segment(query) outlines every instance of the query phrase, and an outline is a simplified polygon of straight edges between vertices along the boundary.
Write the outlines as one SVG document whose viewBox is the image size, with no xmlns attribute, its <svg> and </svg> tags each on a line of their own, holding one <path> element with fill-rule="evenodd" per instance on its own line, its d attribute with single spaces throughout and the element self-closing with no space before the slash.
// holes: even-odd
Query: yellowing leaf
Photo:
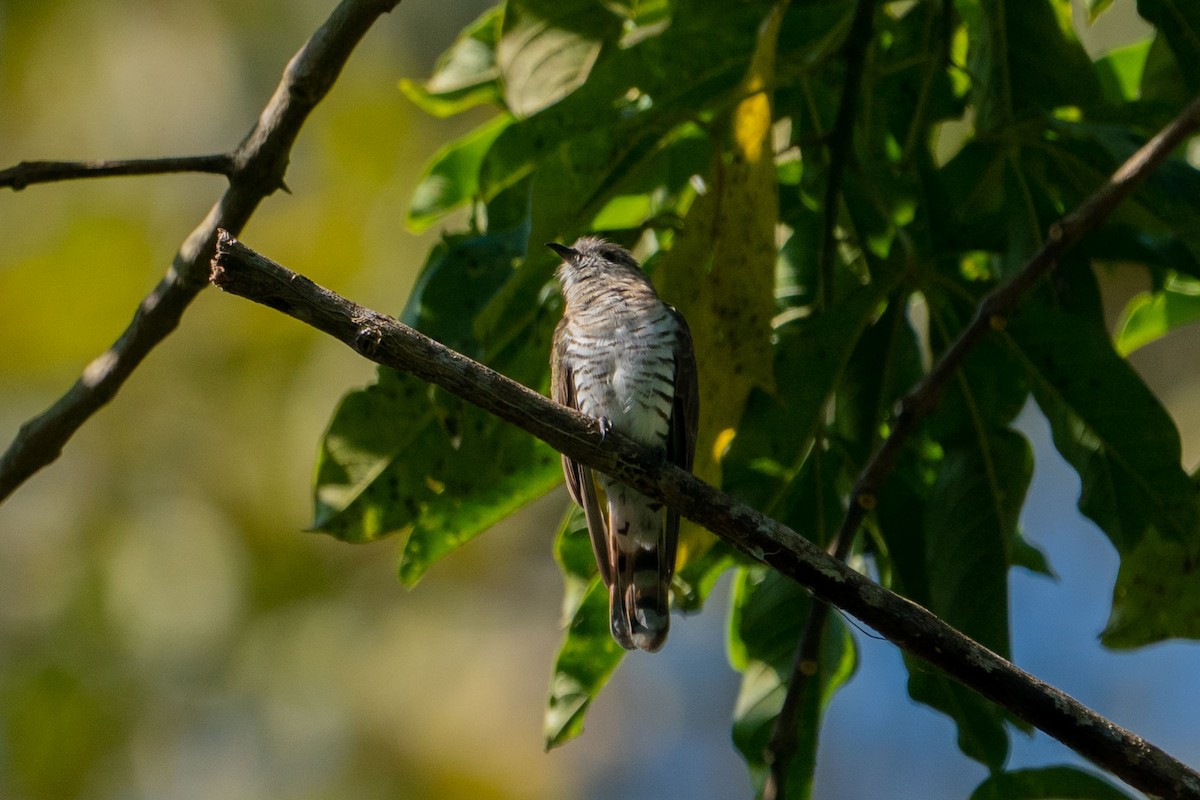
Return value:
<svg viewBox="0 0 1200 800">
<path fill-rule="evenodd" d="M 778 33 L 787 2 L 776 4 L 760 26 L 752 62 L 736 93 L 742 98 L 729 119 L 733 148 L 729 156 L 715 158 L 711 187 L 693 203 L 685 224 L 658 273 L 660 291 L 666 300 L 676 305 L 689 322 L 695 345 L 701 393 L 701 418 L 694 472 L 704 480 L 719 484 L 724 447 L 715 448 L 719 438 L 728 441 L 738 425 L 751 388 L 773 389 L 771 321 L 774 311 L 775 233 L 778 205 L 772 137 L 772 99 L 769 87 L 773 84 Z M 680 543 L 680 564 L 706 549 L 699 543 L 711 540 L 697 528 L 686 526 Z"/>
</svg>

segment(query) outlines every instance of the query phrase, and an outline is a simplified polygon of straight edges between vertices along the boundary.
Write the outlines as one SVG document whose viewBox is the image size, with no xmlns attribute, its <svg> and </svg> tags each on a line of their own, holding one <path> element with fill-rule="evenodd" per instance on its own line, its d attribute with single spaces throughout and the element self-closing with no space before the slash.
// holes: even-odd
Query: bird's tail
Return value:
<svg viewBox="0 0 1200 800">
<path fill-rule="evenodd" d="M 612 581 L 609 587 L 612 635 L 626 649 L 640 649 L 653 652 L 661 648 L 666 641 L 669 627 L 669 590 L 674 564 L 670 563 L 673 550 L 665 540 L 663 505 L 623 486 L 613 486 L 609 495 L 609 553 Z"/>
</svg>

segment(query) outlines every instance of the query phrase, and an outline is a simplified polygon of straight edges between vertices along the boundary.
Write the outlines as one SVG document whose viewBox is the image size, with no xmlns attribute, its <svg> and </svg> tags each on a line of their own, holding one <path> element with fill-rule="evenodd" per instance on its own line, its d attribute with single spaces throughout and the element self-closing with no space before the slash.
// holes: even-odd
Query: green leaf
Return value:
<svg viewBox="0 0 1200 800">
<path fill-rule="evenodd" d="M 544 742 L 547 749 L 559 746 L 582 733 L 586 711 L 618 666 L 626 652 L 611 638 L 608 591 L 599 578 L 589 537 L 581 510 L 573 506 L 565 515 L 555 540 L 555 554 L 564 576 L 566 587 L 563 612 L 566 628 L 565 638 L 556 658 L 544 720 Z"/>
<path fill-rule="evenodd" d="M 1142 292 L 1129 301 L 1122 315 L 1116 339 L 1116 348 L 1120 355 L 1127 356 L 1134 351 L 1159 339 L 1174 330 L 1200 320 L 1200 284 L 1194 281 L 1175 281 L 1174 285 L 1157 292 Z"/>
<path fill-rule="evenodd" d="M 1152 40 L 1148 39 L 1113 49 L 1095 62 L 1104 94 L 1114 104 L 1133 102 L 1139 98 L 1147 60 L 1151 47 Z M 1106 5 L 1112 0 L 1099 0 L 1100 4 Z"/>
<path fill-rule="evenodd" d="M 1121 553 L 1133 548 L 1153 529 L 1165 538 L 1182 542 L 1192 541 L 1197 535 L 1196 489 L 1180 465 L 1181 445 L 1177 430 L 1166 410 L 1127 363 L 1116 354 L 1103 328 L 1045 304 L 1031 303 L 1015 315 L 1008 329 L 1023 358 L 1036 401 L 1050 422 L 1056 447 L 1078 472 L 1083 483 L 1079 506 L 1081 511 L 1101 527 Z"/>
<path fill-rule="evenodd" d="M 697 557 L 691 558 L 679 565 L 672 583 L 672 609 L 684 615 L 700 611 L 719 578 L 730 568 L 740 563 L 745 563 L 746 558 L 742 556 L 723 540 L 719 540 Z"/>
<path fill-rule="evenodd" d="M 751 393 L 730 450 L 723 461 L 723 489 L 767 513 L 779 513 L 779 504 L 810 450 L 825 413 L 825 407 L 840 379 L 854 348 L 898 276 L 884 269 L 874 282 L 861 287 L 828 313 L 791 321 L 778 328 L 774 372 L 778 379 L 774 395 L 760 390 Z"/>
<path fill-rule="evenodd" d="M 1032 473 L 1032 452 L 1025 438 L 1010 430 L 993 430 L 949 448 L 931 491 L 925 516 L 928 588 L 927 607 L 953 626 L 1002 655 L 1009 653 L 1007 577 L 1010 543 L 1015 536 L 1016 518 Z M 1004 710 L 919 660 L 905 656 L 909 672 L 909 693 L 914 699 L 939 710 L 954 719 L 958 727 L 958 744 L 963 753 L 996 770 L 1007 758 L 1008 742 Z"/>
<path fill-rule="evenodd" d="M 974 78 L 971 94 L 976 109 L 977 129 L 996 133 L 1031 112 L 1044 112 L 1066 106 L 1091 107 L 1101 99 L 1100 85 L 1090 59 L 1073 33 L 1069 0 L 1045 0 L 1033 3 L 1014 3 L 1009 0 L 960 0 L 956 5 L 967 27 L 970 43 L 968 69 Z M 1056 65 L 1052 71 L 1045 68 L 1048 62 Z"/>
<path fill-rule="evenodd" d="M 461 32 L 455 43 L 438 59 L 434 73 L 423 85 L 407 79 L 401 81 L 400 88 L 409 99 L 429 114 L 445 117 L 460 113 L 478 104 L 499 101 L 501 93 L 495 49 L 503 16 L 503 5 L 498 5 L 488 10 Z"/>
<path fill-rule="evenodd" d="M 1168 43 L 1178 62 L 1186 84 L 1193 92 L 1200 88 L 1200 5 L 1188 0 L 1138 0 L 1137 7 L 1140 15 L 1155 26 Z"/>
<path fill-rule="evenodd" d="M 1025 438 L 1008 427 L 1027 397 L 1018 362 L 994 341 L 983 341 L 957 373 L 924 431 L 939 445 L 940 458 L 934 475 L 914 482 L 909 463 L 903 483 L 881 498 L 879 520 L 890 561 L 894 561 L 905 593 L 955 627 L 1003 656 L 1009 653 L 1008 573 L 1016 552 L 1028 561 L 1027 547 L 1019 547 L 1018 517 L 1033 473 L 1032 449 Z M 957 724 L 960 750 L 996 771 L 1006 759 L 1009 747 L 1005 711 L 921 661 L 906 657 L 910 696 L 950 716 Z M 961 326 L 958 318 L 968 312 L 967 303 L 957 295 L 928 294 L 932 345 L 943 351 Z M 922 499 L 906 509 L 894 505 L 906 492 Z M 909 518 L 919 507 L 921 531 L 913 531 Z"/>
<path fill-rule="evenodd" d="M 945 443 L 945 456 L 931 492 L 932 501 L 926 515 L 926 543 L 929 566 L 929 607 L 946 621 L 1002 655 L 1008 653 L 1007 594 L 1007 570 L 1010 541 L 1015 534 L 1017 519 L 1033 471 L 1032 449 L 1025 437 L 1009 429 L 992 429 L 954 443 Z"/>
<path fill-rule="evenodd" d="M 586 81 L 605 41 L 615 41 L 620 31 L 620 21 L 599 4 L 586 0 L 510 0 L 506 5 L 502 36 L 496 48 L 496 59 L 503 81 L 504 100 L 509 110 L 519 118 L 525 118 L 563 99 Z"/>
<path fill-rule="evenodd" d="M 1107 647 L 1128 649 L 1174 638 L 1200 639 L 1200 548 L 1195 541 L 1186 543 L 1166 540 L 1151 529 L 1133 548 L 1121 552 L 1121 563 L 1113 593 L 1112 613 L 1101 635 L 1101 640 Z"/>
<path fill-rule="evenodd" d="M 908 295 L 906 287 L 902 287 L 889 300 L 886 309 L 866 330 L 857 343 L 838 386 L 833 432 L 841 445 L 850 453 L 856 468 L 861 468 L 879 443 L 884 424 L 889 418 L 896 403 L 922 376 L 919 347 L 908 317 L 907 305 Z"/>
<path fill-rule="evenodd" d="M 556 484 L 562 475 L 554 451 L 515 428 L 412 377 L 381 368 L 376 385 L 348 394 L 337 410 L 323 441 L 317 469 L 314 528 L 348 541 L 369 541 L 399 530 L 410 531 L 399 566 L 402 581 L 414 584 L 432 563 Z M 526 231 L 518 229 L 499 236 L 449 236 L 431 255 L 402 319 L 459 351 L 477 357 L 482 349 L 471 328 L 472 319 L 490 295 L 511 275 L 513 261 L 522 254 Z M 497 353 L 494 364 L 522 382 L 540 384 L 546 371 L 546 348 L 522 346 Z"/>
<path fill-rule="evenodd" d="M 753 566 L 740 572 L 734 586 L 730 623 L 730 660 L 744 675 L 734 713 L 733 741 L 746 760 L 756 787 L 761 790 L 768 769 L 763 759 L 764 750 L 771 737 L 791 679 L 793 657 L 813 604 L 806 590 L 771 570 Z M 822 715 L 836 691 L 849 680 L 857 667 L 856 647 L 845 623 L 834 613 L 826 621 L 816 673 L 809 676 L 797 721 L 797 747 L 788 766 L 788 797 L 810 798 Z"/>
<path fill-rule="evenodd" d="M 1178 432 L 1165 409 L 1125 361 L 1116 355 L 1101 325 L 1032 303 L 1014 318 L 1008 329 L 1024 355 L 1035 398 L 1050 423 L 1056 447 L 1079 474 L 1083 485 L 1078 508 L 1104 531 L 1121 554 L 1121 566 L 1114 592 L 1112 614 L 1101 640 L 1110 647 L 1136 647 L 1175 636 L 1200 637 L 1195 612 L 1200 606 L 1193 574 L 1200 548 L 1197 488 L 1180 466 L 1181 448 Z"/>
<path fill-rule="evenodd" d="M 762 3 L 740 3 L 735 6 L 718 8 L 703 4 L 677 9 L 672 22 L 663 32 L 624 49 L 617 49 L 598 60 L 582 85 L 562 99 L 514 125 L 497 140 L 481 168 L 480 185 L 485 199 L 537 171 L 535 229 L 541 236 L 579 227 L 619 193 L 617 184 L 640 164 L 675 127 L 696 121 L 705 105 L 720 105 L 741 77 L 754 44 L 754 31 L 762 16 Z M 591 19 L 600 7 L 589 0 L 572 0 L 571 8 L 581 4 L 591 9 L 580 29 L 595 37 L 609 23 Z M 714 29 L 709 20 L 719 13 L 726 23 Z M 544 212 L 559 221 L 545 225 L 538 218 Z M 697 37 L 704 37 L 705 48 L 695 47 Z"/>
<path fill-rule="evenodd" d="M 473 130 L 463 137 L 442 147 L 432 158 L 414 192 L 407 218 L 408 228 L 415 233 L 420 233 L 454 209 L 466 204 L 479 195 L 479 169 L 494 140 L 514 121 L 511 116 L 503 115 Z"/>
<path fill-rule="evenodd" d="M 711 137 L 696 125 L 685 124 L 669 133 L 644 161 L 628 171 L 628 177 L 621 180 L 611 197 L 592 219 L 589 227 L 594 230 L 635 230 L 654 223 L 657 217 L 673 215 L 680 206 L 684 193 L 690 191 L 690 182 L 693 176 L 703 174 L 709 167 L 713 158 Z"/>
<path fill-rule="evenodd" d="M 993 774 L 983 781 L 970 796 L 969 800 L 1133 800 L 1133 796 L 1119 789 L 1111 783 L 1099 777 L 1075 767 L 1067 766 L 1047 766 Z"/>
<path fill-rule="evenodd" d="M 1172 117 L 1192 99 L 1194 90 L 1189 86 L 1194 80 L 1194 75 L 1185 76 L 1179 60 L 1175 55 L 1165 34 L 1159 30 L 1153 35 L 1140 86 L 1142 102 L 1138 110 L 1141 115 L 1150 116 L 1147 112 L 1157 113 L 1156 123 L 1161 124 Z"/>
</svg>

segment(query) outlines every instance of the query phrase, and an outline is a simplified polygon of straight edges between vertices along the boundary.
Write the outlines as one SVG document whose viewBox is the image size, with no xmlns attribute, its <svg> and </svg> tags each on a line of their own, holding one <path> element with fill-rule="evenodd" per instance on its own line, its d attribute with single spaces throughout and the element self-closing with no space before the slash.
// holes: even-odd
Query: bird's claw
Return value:
<svg viewBox="0 0 1200 800">
<path fill-rule="evenodd" d="M 598 426 L 601 437 L 601 441 L 605 441 L 609 432 L 613 429 L 612 421 L 606 416 L 602 416 L 597 419 Z"/>
</svg>

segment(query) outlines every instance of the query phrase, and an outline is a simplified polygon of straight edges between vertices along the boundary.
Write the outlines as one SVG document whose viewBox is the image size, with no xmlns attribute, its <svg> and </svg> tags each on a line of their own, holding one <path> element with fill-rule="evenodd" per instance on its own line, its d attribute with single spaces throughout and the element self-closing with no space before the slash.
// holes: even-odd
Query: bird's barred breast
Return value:
<svg viewBox="0 0 1200 800">
<path fill-rule="evenodd" d="M 607 418 L 617 430 L 645 444 L 662 445 L 666 437 L 674 395 L 674 346 L 677 333 L 674 318 L 661 305 L 651 313 L 627 314 L 610 313 L 593 320 L 579 320 L 581 324 L 572 326 L 568 345 L 574 378 L 576 395 L 581 411 L 590 416 Z"/>
</svg>

